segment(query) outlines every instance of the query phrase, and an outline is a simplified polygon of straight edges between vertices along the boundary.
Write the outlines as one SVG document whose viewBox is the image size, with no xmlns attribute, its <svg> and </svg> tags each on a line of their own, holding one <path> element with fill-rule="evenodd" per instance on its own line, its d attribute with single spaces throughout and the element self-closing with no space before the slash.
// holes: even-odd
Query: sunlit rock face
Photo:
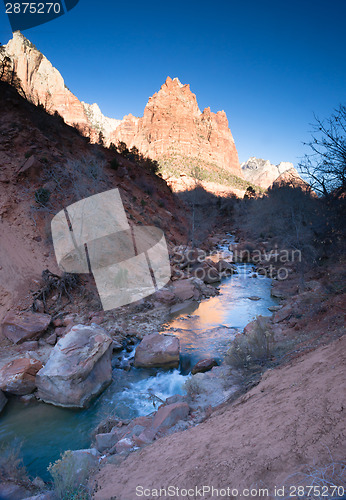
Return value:
<svg viewBox="0 0 346 500">
<path fill-rule="evenodd" d="M 274 181 L 285 172 L 290 171 L 294 171 L 299 178 L 299 176 L 294 167 L 292 163 L 286 162 L 281 162 L 277 165 L 271 164 L 269 160 L 260 159 L 255 157 L 250 157 L 247 161 L 241 164 L 242 176 L 248 181 L 252 183 L 262 187 L 266 189 L 271 186 Z"/>
<path fill-rule="evenodd" d="M 241 176 L 237 151 L 225 112 L 221 111 L 214 113 L 207 107 L 202 113 L 198 106 L 195 94 L 191 92 L 189 85 L 184 85 L 176 78 L 172 79 L 168 77 L 161 89 L 150 98 L 144 110 L 143 117 L 139 118 L 129 115 L 125 116 L 122 122 L 111 136 L 110 140 L 115 143 L 119 140 L 123 141 L 130 147 L 135 146 L 144 154 L 154 159 L 160 159 L 164 157 L 175 157 L 194 158 L 204 162 L 213 163 L 236 175 Z"/>
<path fill-rule="evenodd" d="M 19 32 L 14 32 L 13 37 L 4 47 L 0 59 L 7 56 L 10 60 L 11 70 L 16 76 L 19 81 L 20 86 L 26 98 L 37 105 L 43 105 L 46 110 L 53 115 L 57 111 L 64 119 L 67 124 L 73 125 L 77 124 L 82 129 L 89 129 L 89 123 L 82 104 L 75 95 L 71 93 L 65 85 L 64 81 L 60 73 L 36 47 Z"/>
<path fill-rule="evenodd" d="M 97 103 L 89 104 L 82 101 L 82 104 L 84 108 L 85 113 L 91 126 L 97 131 L 102 131 L 103 134 L 106 141 L 109 136 L 114 130 L 122 121 L 117 119 L 107 117 L 103 115 Z"/>
<path fill-rule="evenodd" d="M 311 189 L 309 184 L 301 178 L 299 174 L 295 168 L 291 168 L 286 170 L 278 176 L 275 180 L 272 185 L 274 187 L 285 186 L 283 185 L 294 187 L 298 187 L 302 189 L 311 192 L 314 196 L 315 194 Z"/>
<path fill-rule="evenodd" d="M 105 117 L 96 103 L 91 105 L 80 101 L 66 86 L 60 73 L 40 51 L 19 32 L 15 32 L 12 39 L 4 46 L 0 48 L 0 62 L 7 58 L 7 72 L 1 76 L 13 84 L 12 75 L 15 76 L 17 87 L 27 99 L 37 105 L 41 105 L 51 114 L 58 113 L 68 125 L 76 126 L 84 135 L 91 137 L 92 142 L 97 142 L 102 131 L 102 139 L 106 145 L 120 141 L 125 142 L 129 148 L 136 146 L 142 154 L 158 160 L 164 158 L 173 159 L 179 170 L 183 163 L 192 159 L 198 163 L 211 165 L 211 169 L 218 167 L 238 176 L 242 176 L 236 148 L 225 111 L 212 112 L 209 107 L 200 112 L 195 95 L 191 91 L 189 85 L 184 85 L 176 78 L 168 78 L 159 91 L 150 98 L 144 110 L 143 117 L 139 118 L 129 114 L 121 120 Z"/>
</svg>

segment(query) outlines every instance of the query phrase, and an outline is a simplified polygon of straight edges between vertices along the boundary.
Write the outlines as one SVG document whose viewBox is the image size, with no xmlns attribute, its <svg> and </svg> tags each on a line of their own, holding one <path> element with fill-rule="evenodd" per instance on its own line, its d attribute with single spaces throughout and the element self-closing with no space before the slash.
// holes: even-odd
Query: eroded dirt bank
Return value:
<svg viewBox="0 0 346 500">
<path fill-rule="evenodd" d="M 98 490 L 93 497 L 98 500 L 115 498 L 125 500 L 139 498 L 136 494 L 136 486 L 154 489 L 171 485 L 184 488 L 207 485 L 219 488 L 267 487 L 272 494 L 275 486 L 304 484 L 303 477 L 299 475 L 289 478 L 291 474 L 307 471 L 309 466 L 322 467 L 344 459 L 345 427 L 345 394 L 346 336 L 292 361 L 289 365 L 266 372 L 259 384 L 235 402 L 221 408 L 206 421 L 198 426 L 159 440 L 141 451 L 130 455 L 120 466 L 108 465 L 96 475 Z M 168 498 L 183 498 L 176 495 Z M 145 498 L 156 498 L 154 494 Z"/>
</svg>

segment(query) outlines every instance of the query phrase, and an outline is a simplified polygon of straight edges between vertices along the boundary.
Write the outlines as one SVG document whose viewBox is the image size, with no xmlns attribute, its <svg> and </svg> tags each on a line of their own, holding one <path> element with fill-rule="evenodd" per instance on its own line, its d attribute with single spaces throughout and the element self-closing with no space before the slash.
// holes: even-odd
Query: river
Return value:
<svg viewBox="0 0 346 500">
<path fill-rule="evenodd" d="M 204 300 L 170 320 L 164 327 L 180 337 L 181 349 L 181 365 L 179 370 L 148 370 L 132 368 L 128 371 L 118 368 L 113 369 L 113 382 L 100 397 L 94 401 L 88 409 L 82 410 L 65 409 L 38 402 L 24 404 L 15 398 L 11 398 L 0 417 L 0 444 L 15 441 L 22 443 L 22 456 L 29 473 L 33 477 L 38 475 L 45 480 L 51 479 L 46 467 L 59 458 L 63 451 L 90 447 L 91 435 L 93 430 L 102 419 L 111 414 L 118 418 L 125 419 L 147 414 L 155 410 L 151 393 L 163 400 L 174 394 L 184 394 L 184 384 L 189 376 L 190 367 L 199 360 L 209 357 L 215 357 L 221 361 L 237 332 L 258 315 L 271 315 L 267 308 L 277 304 L 276 300 L 270 296 L 271 280 L 263 276 L 253 277 L 253 266 L 249 264 L 236 264 L 238 273 L 224 279 L 219 285 L 220 295 Z M 134 356 L 134 352 L 123 353 L 124 359 Z M 250 296 L 258 296 L 261 300 L 249 300 Z"/>
</svg>

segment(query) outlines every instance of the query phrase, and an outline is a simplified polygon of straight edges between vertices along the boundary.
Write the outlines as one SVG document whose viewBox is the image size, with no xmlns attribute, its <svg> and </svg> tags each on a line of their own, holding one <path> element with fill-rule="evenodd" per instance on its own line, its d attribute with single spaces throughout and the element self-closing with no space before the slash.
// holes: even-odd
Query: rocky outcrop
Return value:
<svg viewBox="0 0 346 500">
<path fill-rule="evenodd" d="M 140 445 L 146 443 L 150 443 L 156 438 L 164 434 L 171 428 L 181 420 L 186 420 L 188 416 L 189 412 L 189 408 L 188 403 L 182 402 L 175 403 L 160 407 L 156 413 L 150 426 L 147 427 L 138 437 L 137 443 Z"/>
<path fill-rule="evenodd" d="M 183 158 L 195 158 L 201 162 L 212 163 L 238 176 L 242 176 L 235 144 L 228 123 L 227 117 L 224 111 L 212 112 L 209 107 L 200 112 L 195 95 L 192 93 L 188 84 L 184 85 L 177 79 L 168 77 L 160 90 L 150 98 L 145 108 L 143 117 L 139 118 L 130 115 L 126 116 L 109 139 L 114 143 L 120 140 L 125 142 L 130 149 L 134 145 L 144 154 L 154 159 L 175 158 L 183 170 Z"/>
<path fill-rule="evenodd" d="M 47 314 L 24 312 L 16 314 L 10 311 L 5 317 L 2 324 L 2 334 L 14 343 L 19 344 L 25 341 L 36 339 L 40 337 L 47 329 L 51 321 L 51 316 Z"/>
<path fill-rule="evenodd" d="M 93 397 L 101 393 L 111 381 L 112 377 L 111 359 L 112 351 L 112 340 L 104 329 L 93 324 L 90 326 L 76 325 L 56 344 L 45 366 L 37 375 L 38 397 L 44 401 L 58 406 L 71 407 L 86 407 Z"/>
<path fill-rule="evenodd" d="M 118 454 L 127 453 L 139 447 L 142 447 L 167 434 L 175 430 L 177 425 L 188 418 L 190 410 L 189 405 L 183 401 L 178 401 L 170 404 L 167 400 L 158 410 L 155 414 L 136 418 L 126 425 L 114 425 L 109 432 L 95 434 L 95 446 L 99 453 L 112 455 L 116 453 Z"/>
<path fill-rule="evenodd" d="M 277 177 L 273 183 L 273 187 L 275 186 L 279 187 L 280 186 L 300 187 L 302 189 L 307 191 L 311 191 L 310 185 L 302 179 L 295 168 L 290 168 L 282 173 Z"/>
<path fill-rule="evenodd" d="M 81 100 L 81 104 L 83 105 L 85 113 L 91 126 L 97 131 L 102 131 L 106 140 L 109 136 L 116 128 L 122 121 L 117 119 L 107 117 L 103 115 L 97 103 L 91 105 L 82 101 Z"/>
<path fill-rule="evenodd" d="M 81 129 L 85 129 L 89 127 L 89 123 L 82 104 L 74 94 L 72 94 L 66 86 L 60 73 L 38 49 L 18 31 L 13 33 L 13 38 L 4 47 L 4 57 L 8 57 L 11 62 L 11 69 L 19 80 L 20 87 L 26 98 L 35 104 L 43 105 L 46 110 L 50 113 L 58 112 L 64 119 L 66 123 L 72 125 L 77 124 Z"/>
<path fill-rule="evenodd" d="M 192 93 L 188 84 L 184 85 L 176 78 L 167 78 L 161 89 L 150 98 L 144 110 L 143 117 L 139 118 L 130 114 L 119 120 L 105 117 L 96 103 L 91 105 L 80 101 L 66 86 L 60 73 L 37 48 L 18 31 L 13 33 L 13 37 L 0 51 L 0 62 L 5 62 L 6 70 L 1 77 L 17 87 L 25 98 L 37 105 L 41 105 L 51 114 L 58 113 L 68 125 L 76 126 L 84 135 L 89 136 L 93 142 L 98 142 L 100 131 L 106 144 L 125 142 L 129 148 L 136 146 L 142 154 L 156 160 L 169 160 L 182 170 L 187 160 L 194 159 L 196 165 L 213 171 L 218 168 L 241 177 L 242 173 L 235 144 L 228 123 L 225 111 L 212 112 L 209 107 L 200 112 L 195 95 Z"/>
<path fill-rule="evenodd" d="M 254 184 L 266 189 L 271 186 L 274 181 L 282 174 L 288 170 L 292 170 L 296 171 L 294 168 L 292 163 L 286 162 L 281 162 L 277 165 L 271 164 L 269 160 L 259 159 L 255 157 L 250 157 L 247 161 L 241 164 L 242 176 L 248 181 Z"/>
<path fill-rule="evenodd" d="M 134 366 L 145 368 L 155 367 L 160 368 L 177 368 L 179 365 L 179 356 L 180 350 L 179 339 L 172 335 L 167 335 L 155 333 L 145 336 L 137 348 L 135 355 Z"/>
<path fill-rule="evenodd" d="M 36 388 L 36 374 L 42 367 L 42 363 L 36 359 L 28 358 L 17 358 L 3 366 L 0 370 L 0 389 L 5 392 L 19 396 L 20 396 L 32 393 Z"/>
</svg>

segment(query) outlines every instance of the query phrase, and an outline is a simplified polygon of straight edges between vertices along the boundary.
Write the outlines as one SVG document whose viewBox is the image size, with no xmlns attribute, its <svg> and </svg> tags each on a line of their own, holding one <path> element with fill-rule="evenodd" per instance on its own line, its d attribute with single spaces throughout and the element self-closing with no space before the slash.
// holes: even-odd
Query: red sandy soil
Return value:
<svg viewBox="0 0 346 500">
<path fill-rule="evenodd" d="M 159 440 L 141 451 L 131 454 L 120 466 L 108 465 L 96 475 L 98 489 L 93 498 L 99 500 L 115 498 L 119 500 L 135 500 L 137 486 L 153 489 L 171 485 L 182 488 L 192 488 L 205 485 L 223 488 L 268 488 L 272 498 L 275 486 L 311 484 L 311 480 L 297 473 L 307 471 L 312 466 L 319 468 L 344 459 L 345 427 L 345 362 L 346 336 L 292 361 L 289 365 L 266 372 L 258 385 L 232 404 L 227 404 L 218 410 L 206 421 L 198 426 Z M 176 495 L 168 497 L 163 494 L 160 498 L 183 498 Z M 155 498 L 155 493 L 144 498 Z M 202 497 L 190 495 L 189 499 Z M 203 498 L 212 498 L 210 493 Z"/>
<path fill-rule="evenodd" d="M 97 181 L 83 174 L 83 184 L 77 188 L 89 193 L 78 197 L 84 197 L 113 188 L 120 188 L 123 203 L 129 218 L 138 224 L 159 226 L 164 230 L 169 247 L 186 242 L 185 219 L 186 209 L 177 201 L 164 181 L 158 177 L 150 174 L 146 169 L 101 146 L 91 144 L 74 129 L 64 124 L 61 118 L 49 115 L 42 109 L 36 107 L 19 96 L 16 90 L 0 81 L 0 322 L 9 310 L 15 308 L 24 309 L 30 305 L 30 290 L 37 288 L 43 270 L 48 269 L 59 274 L 50 235 L 50 222 L 54 215 L 64 207 L 76 200 L 73 183 L 71 165 L 77 170 L 83 170 L 81 159 L 90 158 L 96 165 L 100 165 L 100 172 Z M 35 191 L 43 187 L 52 192 L 48 207 L 40 207 L 35 200 Z M 30 158 L 35 162 L 35 171 L 28 170 L 25 174 L 18 173 Z M 115 156 L 121 166 L 117 171 L 111 170 L 110 165 Z"/>
</svg>

